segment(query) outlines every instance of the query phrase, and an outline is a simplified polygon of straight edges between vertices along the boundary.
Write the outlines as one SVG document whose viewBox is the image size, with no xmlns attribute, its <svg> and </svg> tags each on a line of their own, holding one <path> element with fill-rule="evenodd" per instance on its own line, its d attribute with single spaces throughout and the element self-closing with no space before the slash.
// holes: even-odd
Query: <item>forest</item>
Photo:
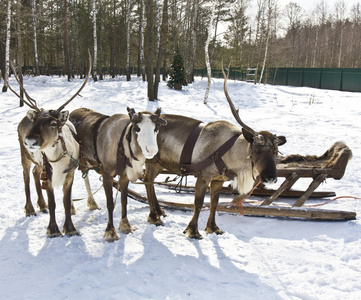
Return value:
<svg viewBox="0 0 361 300">
<path fill-rule="evenodd" d="M 222 61 L 232 61 L 232 67 L 242 69 L 249 67 L 256 67 L 262 69 L 270 67 L 361 68 L 361 9 L 360 4 L 348 5 L 342 0 L 331 6 L 324 0 L 317 2 L 312 10 L 306 11 L 298 4 L 292 1 L 282 7 L 276 0 L 18 0 L 0 0 L 0 67 L 2 76 L 5 80 L 10 71 L 9 59 L 25 74 L 64 75 L 70 79 L 75 75 L 84 75 L 88 66 L 88 50 L 92 57 L 92 75 L 95 80 L 102 79 L 104 75 L 112 76 L 125 75 L 130 81 L 130 74 L 136 74 L 146 80 L 158 80 L 165 79 L 177 46 L 183 58 L 188 82 L 192 82 L 194 70 L 209 67 L 220 68 Z"/>
</svg>

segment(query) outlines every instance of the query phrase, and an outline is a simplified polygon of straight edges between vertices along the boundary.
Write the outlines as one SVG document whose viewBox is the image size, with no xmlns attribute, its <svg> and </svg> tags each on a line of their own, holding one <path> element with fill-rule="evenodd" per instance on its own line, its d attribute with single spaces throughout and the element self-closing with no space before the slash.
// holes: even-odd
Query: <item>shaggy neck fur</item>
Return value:
<svg viewBox="0 0 361 300">
<path fill-rule="evenodd" d="M 77 160 L 79 159 L 79 146 L 73 137 L 69 127 L 71 127 L 75 132 L 75 129 L 71 123 L 67 122 L 65 126 L 62 129 L 63 138 L 65 143 L 68 155 L 64 156 L 63 158 L 56 162 L 50 162 L 53 170 L 52 177 L 52 186 L 59 186 L 63 185 L 67 174 L 67 172 L 72 165 L 76 166 L 75 165 L 73 158 Z M 41 150 L 41 152 L 45 153 L 47 157 L 50 161 L 58 159 L 63 153 L 63 148 L 59 139 L 51 145 Z M 39 150 L 39 156 L 41 154 Z M 43 165 L 43 162 L 40 163 Z"/>
<path fill-rule="evenodd" d="M 136 137 L 132 129 L 131 136 L 131 140 L 130 144 L 126 138 L 127 133 L 123 139 L 123 143 L 126 157 L 128 157 L 131 164 L 130 168 L 127 164 L 126 168 L 126 172 L 127 176 L 130 181 L 135 181 L 140 178 L 143 177 L 143 166 L 146 160 L 137 142 Z M 131 155 L 131 151 L 133 152 L 134 158 L 135 156 L 138 160 L 133 159 Z"/>
</svg>

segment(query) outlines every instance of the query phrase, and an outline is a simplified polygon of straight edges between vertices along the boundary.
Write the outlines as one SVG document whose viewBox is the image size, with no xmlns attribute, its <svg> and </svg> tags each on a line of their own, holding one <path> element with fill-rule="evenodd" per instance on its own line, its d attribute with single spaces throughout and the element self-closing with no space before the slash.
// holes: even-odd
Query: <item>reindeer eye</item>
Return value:
<svg viewBox="0 0 361 300">
<path fill-rule="evenodd" d="M 56 127 L 57 126 L 57 122 L 56 121 L 52 121 L 50 124 L 50 127 Z"/>
</svg>

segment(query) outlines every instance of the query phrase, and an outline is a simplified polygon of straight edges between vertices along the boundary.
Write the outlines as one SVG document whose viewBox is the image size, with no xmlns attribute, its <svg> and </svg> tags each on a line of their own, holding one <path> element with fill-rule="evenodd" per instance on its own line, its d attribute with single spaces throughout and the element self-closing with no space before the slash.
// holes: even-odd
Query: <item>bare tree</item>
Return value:
<svg viewBox="0 0 361 300">
<path fill-rule="evenodd" d="M 294 67 L 296 62 L 297 62 L 297 56 L 296 51 L 298 54 L 299 50 L 299 47 L 297 47 L 296 42 L 297 37 L 299 37 L 298 33 L 301 26 L 302 9 L 298 4 L 294 2 L 290 2 L 285 8 L 288 21 L 289 28 L 288 30 L 291 34 L 291 41 L 292 61 L 291 66 Z"/>
<path fill-rule="evenodd" d="M 2 90 L 3 92 L 7 92 L 7 87 L 9 76 L 10 53 L 10 39 L 11 33 L 10 29 L 11 25 L 11 8 L 12 2 L 13 1 L 9 0 L 7 1 L 8 7 L 7 5 L 6 25 L 6 34 L 5 53 L 5 68 L 4 81 L 4 85 Z"/>
<path fill-rule="evenodd" d="M 144 0 L 141 0 L 140 19 L 139 30 L 140 34 L 139 51 L 139 62 L 141 73 L 144 82 L 146 80 L 145 71 L 144 51 L 144 37 L 145 19 L 145 5 Z"/>
<path fill-rule="evenodd" d="M 338 61 L 338 65 L 339 69 L 341 66 L 341 62 L 343 45 L 344 26 L 346 10 L 346 5 L 344 1 L 342 0 L 340 1 L 339 1 L 335 4 L 335 8 L 336 20 L 339 26 L 339 42 Z"/>
<path fill-rule="evenodd" d="M 212 0 L 212 5 L 211 12 L 208 29 L 208 34 L 207 39 L 205 45 L 205 57 L 207 69 L 207 77 L 208 79 L 206 91 L 204 99 L 204 104 L 207 104 L 208 97 L 211 84 L 211 66 L 209 56 L 209 46 L 211 38 L 211 34 L 212 30 L 214 17 L 215 13 L 215 8 L 216 0 Z"/>
<path fill-rule="evenodd" d="M 272 18 L 274 13 L 276 9 L 276 1 L 278 0 L 267 0 L 267 18 L 266 37 L 265 46 L 264 57 L 263 61 L 262 68 L 259 81 L 261 84 L 263 76 L 265 67 L 267 60 L 269 44 L 269 41 L 271 33 L 271 28 Z"/>
<path fill-rule="evenodd" d="M 148 98 L 150 101 L 154 101 L 153 69 L 154 49 L 153 50 L 154 44 L 154 21 L 153 17 L 154 13 L 154 0 L 146 0 L 146 6 L 147 24 L 146 28 L 147 46 L 147 53 L 146 62 L 147 72 L 146 70 L 147 75 L 148 89 Z"/>
<path fill-rule="evenodd" d="M 126 47 L 127 51 L 126 56 L 127 57 L 126 72 L 127 81 L 129 81 L 131 80 L 130 67 L 130 36 L 131 10 L 131 0 L 126 0 Z"/>
<path fill-rule="evenodd" d="M 37 20 L 36 5 L 36 1 L 34 0 L 32 0 L 32 12 L 33 30 L 34 48 L 35 67 L 35 75 L 39 75 L 40 74 L 39 69 L 38 49 L 37 38 Z"/>
<path fill-rule="evenodd" d="M 93 34 L 93 45 L 94 49 L 93 62 L 93 80 L 96 81 L 98 80 L 97 69 L 98 51 L 97 28 L 97 15 L 96 4 L 96 0 L 92 0 L 92 14 Z"/>
</svg>

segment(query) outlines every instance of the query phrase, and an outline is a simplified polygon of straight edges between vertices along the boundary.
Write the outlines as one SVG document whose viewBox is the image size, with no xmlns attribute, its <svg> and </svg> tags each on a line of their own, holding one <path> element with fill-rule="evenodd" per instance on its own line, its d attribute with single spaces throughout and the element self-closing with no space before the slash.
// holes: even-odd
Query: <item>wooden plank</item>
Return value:
<svg viewBox="0 0 361 300">
<path fill-rule="evenodd" d="M 157 185 L 164 186 L 171 189 L 179 188 L 183 191 L 192 192 L 194 192 L 195 187 L 190 185 L 188 186 L 180 186 L 176 184 L 173 183 L 159 182 L 154 183 Z M 276 192 L 278 190 L 270 189 L 257 188 L 253 191 L 252 195 L 259 196 L 270 196 Z M 328 197 L 332 197 L 336 196 L 335 192 L 331 191 L 315 191 L 308 197 L 319 198 Z M 306 191 L 294 190 L 284 190 L 280 196 L 285 197 L 296 197 L 298 198 L 302 196 L 305 192 Z M 238 191 L 233 190 L 231 187 L 224 186 L 221 191 L 221 193 L 226 194 L 238 194 Z"/>
<path fill-rule="evenodd" d="M 294 173 L 289 176 L 286 179 L 281 185 L 272 195 L 262 202 L 261 206 L 268 205 L 269 205 L 276 199 L 286 190 L 287 190 L 292 187 L 293 184 L 300 178 L 297 173 Z"/>
<path fill-rule="evenodd" d="M 302 196 L 295 202 L 293 206 L 296 207 L 301 207 L 313 192 L 321 183 L 325 180 L 326 176 L 325 174 L 320 174 L 315 178 L 309 186 L 308 188 Z"/>
<path fill-rule="evenodd" d="M 353 220 L 356 219 L 356 212 L 344 211 L 339 211 L 316 209 L 287 208 L 263 206 L 243 205 L 243 211 L 246 216 L 270 216 L 288 218 L 305 219 L 316 220 L 339 221 Z M 167 208 L 185 210 L 193 210 L 193 204 L 162 201 L 158 200 L 159 204 L 163 207 Z M 217 205 L 217 211 L 232 213 L 240 213 L 240 207 L 232 204 L 223 205 Z M 134 199 L 143 203 L 147 203 L 147 198 L 128 188 L 128 195 L 132 196 Z M 204 205 L 204 208 L 210 208 L 210 203 Z"/>
</svg>

